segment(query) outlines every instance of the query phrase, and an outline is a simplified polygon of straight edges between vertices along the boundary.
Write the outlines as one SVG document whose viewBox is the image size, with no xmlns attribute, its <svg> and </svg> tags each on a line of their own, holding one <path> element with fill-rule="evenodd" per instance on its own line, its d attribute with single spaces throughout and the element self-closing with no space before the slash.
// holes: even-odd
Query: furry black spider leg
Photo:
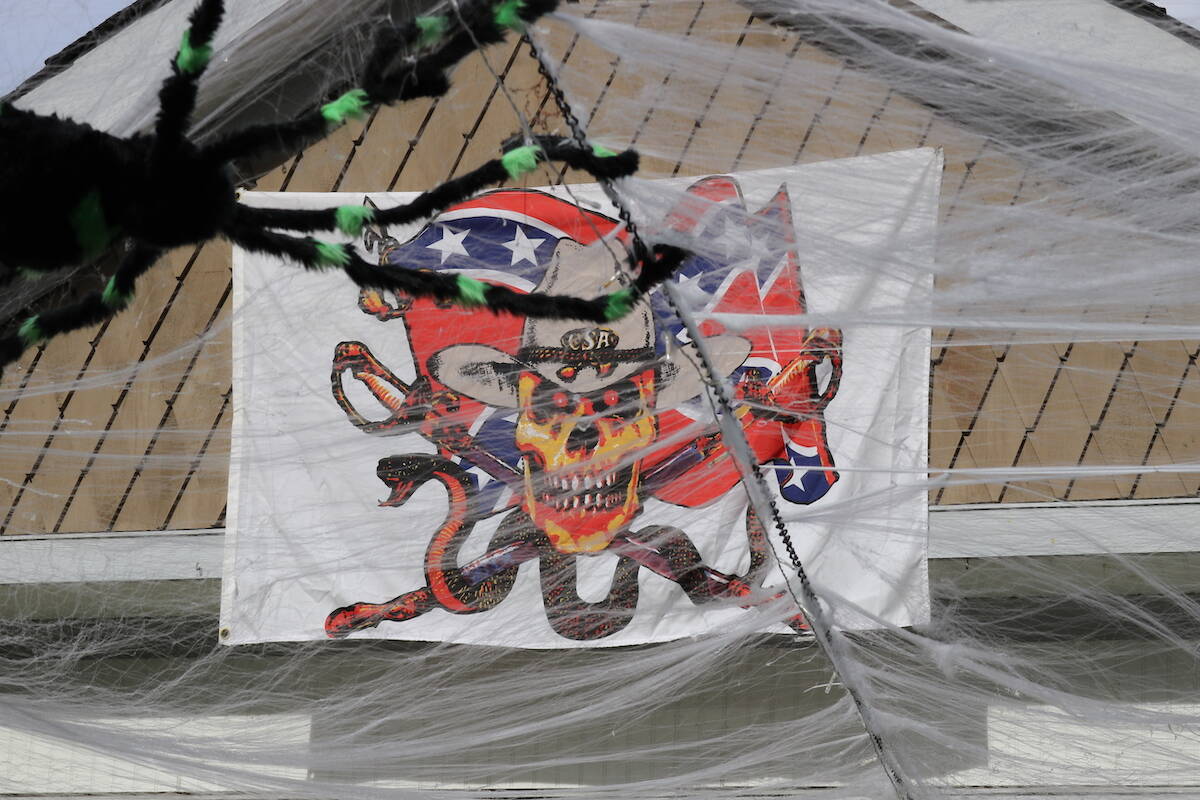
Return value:
<svg viewBox="0 0 1200 800">
<path fill-rule="evenodd" d="M 264 230 L 255 226 L 235 224 L 228 234 L 236 243 L 248 250 L 278 256 L 312 271 L 342 270 L 359 288 L 396 291 L 419 297 L 426 297 L 467 307 L 486 306 L 496 311 L 522 314 L 532 317 L 563 317 L 600 322 L 605 320 L 606 299 L 590 300 L 566 296 L 544 295 L 523 295 L 505 287 L 488 284 L 465 275 L 384 267 L 365 261 L 349 246 L 324 243 L 308 237 L 299 238 Z"/>
<path fill-rule="evenodd" d="M 0 105 L 0 152 L 21 153 L 22 158 L 5 158 L 0 165 L 0 185 L 25 192 L 26 202 L 0 217 L 0 257 L 22 270 L 47 271 L 96 258 L 122 238 L 133 238 L 133 244 L 103 291 L 90 293 L 71 304 L 26 318 L 16 332 L 0 338 L 0 368 L 19 357 L 25 348 L 57 335 L 99 323 L 126 307 L 132 298 L 136 279 L 156 263 L 165 246 L 202 241 L 214 235 L 234 204 L 233 185 L 218 164 L 207 163 L 184 136 L 194 107 L 199 79 L 212 55 L 211 43 L 224 13 L 224 0 L 201 0 L 189 17 L 189 25 L 168 76 L 160 87 L 155 134 L 118 138 L 81 123 Z M 171 192 L 173 180 L 190 184 L 185 208 L 171 208 L 157 199 Z"/>
<path fill-rule="evenodd" d="M 536 137 L 535 144 L 519 146 L 519 139 L 509 140 L 506 154 L 420 195 L 408 204 L 379 210 L 360 205 L 349 205 L 333 208 L 308 210 L 256 208 L 239 204 L 237 217 L 240 222 L 299 232 L 339 230 L 351 236 L 359 236 L 365 225 L 371 223 L 387 226 L 403 224 L 432 216 L 490 186 L 518 178 L 546 159 L 559 161 L 573 168 L 585 170 L 595 177 L 612 179 L 632 175 L 638 168 L 638 154 L 631 149 L 618 154 L 597 146 L 590 151 L 580 149 L 572 140 L 556 137 Z"/>
<path fill-rule="evenodd" d="M 164 251 L 143 245 L 135 245 L 124 258 L 102 291 L 91 292 L 74 303 L 32 316 L 25 320 L 16 333 L 0 338 L 0 369 L 19 358 L 25 349 L 38 344 L 58 335 L 100 323 L 127 307 L 133 298 L 136 280 L 156 263 Z"/>
<path fill-rule="evenodd" d="M 17 333 L 0 339 L 0 366 L 16 358 L 25 346 L 60 333 L 94 324 L 125 307 L 134 282 L 167 247 L 202 243 L 222 233 L 250 248 L 292 257 L 308 268 L 340 267 L 362 287 L 391 289 L 528 316 L 604 321 L 626 315 L 640 295 L 670 274 L 679 261 L 660 248 L 649 257 L 633 285 L 597 299 L 525 295 L 460 276 L 389 270 L 365 262 L 346 247 L 280 235 L 261 229 L 260 223 L 288 227 L 288 218 L 252 218 L 238 206 L 227 160 L 243 148 L 255 149 L 280 132 L 319 135 L 378 104 L 447 91 L 446 71 L 466 55 L 553 10 L 559 0 L 464 0 L 449 16 L 417 18 L 407 30 L 379 37 L 360 88 L 295 121 L 238 133 L 215 148 L 199 149 L 184 136 L 195 104 L 198 82 L 212 54 L 211 43 L 224 14 L 223 0 L 201 0 L 189 17 L 189 27 L 159 93 L 160 106 L 155 133 L 119 138 L 77 122 L 0 105 L 0 151 L 20 152 L 23 157 L 0 160 L 0 189 L 25 192 L 26 201 L 0 217 L 0 261 L 12 271 L 55 269 L 95 258 L 121 239 L 132 239 L 133 248 L 103 293 L 94 293 L 71 305 L 28 318 Z M 636 154 L 593 149 L 590 153 L 562 140 L 540 139 L 534 144 L 511 147 L 502 159 L 429 192 L 418 204 L 381 213 L 384 225 L 426 216 L 475 190 L 532 169 L 541 158 L 557 158 L 605 180 L 626 175 L 636 168 Z M 392 70 L 395 37 L 430 50 L 424 57 L 407 59 Z M 328 216 L 304 219 L 302 229 L 329 228 Z M 349 227 L 365 222 L 356 206 Z"/>
<path fill-rule="evenodd" d="M 163 83 L 159 92 L 159 108 L 155 129 L 155 151 L 175 148 L 184 138 L 196 103 L 199 79 L 207 67 L 212 55 L 212 42 L 224 13 L 224 0 L 201 0 L 189 17 L 189 25 L 183 36 L 177 56 L 171 64 L 171 74 Z"/>
<path fill-rule="evenodd" d="M 19 158 L 0 159 L 0 189 L 13 196 L 23 192 L 25 199 L 0 216 L 0 261 L 14 269 L 51 270 L 92 260 L 126 237 L 157 247 L 196 244 L 215 237 L 232 216 L 236 196 L 227 163 L 232 154 L 261 148 L 279 126 L 253 129 L 215 149 L 198 150 L 184 136 L 195 101 L 198 80 L 213 52 L 211 43 L 223 15 L 223 0 L 201 0 L 192 12 L 187 33 L 159 93 L 160 105 L 156 133 L 119 138 L 78 122 L 0 105 L 0 152 L 21 154 Z M 451 34 L 453 20 L 448 16 L 419 18 L 403 36 L 429 49 L 428 57 L 409 61 L 389 74 L 390 53 L 385 54 L 386 37 L 382 38 L 366 81 L 384 99 L 446 88 L 443 70 L 474 48 L 467 33 Z M 460 6 L 475 36 L 490 41 L 552 9 L 558 0 L 473 0 Z M 374 102 L 359 89 L 305 118 L 306 132 L 316 136 Z"/>
<path fill-rule="evenodd" d="M 444 73 L 468 55 L 489 45 L 501 42 L 509 31 L 523 32 L 527 26 L 556 9 L 560 0 L 486 0 L 482 2 L 463 2 L 453 5 L 446 14 L 417 18 L 403 29 L 400 35 L 425 45 L 436 45 L 427 55 L 405 61 L 395 69 L 389 69 L 396 48 L 390 32 L 384 31 L 376 40 L 363 77 L 362 88 L 373 105 L 387 104 L 424 95 L 419 93 L 444 78 Z"/>
<path fill-rule="evenodd" d="M 352 118 L 361 118 L 377 107 L 425 97 L 438 97 L 448 93 L 450 85 L 446 72 L 468 55 L 484 46 L 502 41 L 509 30 L 521 31 L 528 24 L 555 9 L 560 0 L 478 0 L 460 5 L 452 14 L 418 17 L 401 26 L 378 33 L 366 63 L 359 87 L 344 92 L 337 99 L 285 122 L 255 126 L 233 133 L 210 146 L 206 152 L 223 161 L 233 161 L 269 148 L 296 149 L 340 126 Z M 406 57 L 393 69 L 397 50 L 427 49 L 422 55 Z M 457 21 L 459 30 L 450 34 Z"/>
<path fill-rule="evenodd" d="M 0 189 L 11 195 L 24 194 L 24 202 L 12 203 L 0 217 L 0 261 L 25 270 L 48 271 L 93 260 L 127 236 L 160 247 L 201 241 L 214 235 L 233 202 L 233 186 L 219 165 L 205 160 L 183 136 L 194 105 L 197 82 L 211 53 L 211 41 L 224 11 L 222 0 L 203 0 L 192 13 L 184 41 L 159 92 L 160 107 L 154 135 L 140 134 L 121 139 L 82 123 L 4 105 L 0 107 L 0 152 L 11 154 L 0 161 Z M 182 195 L 182 207 L 160 202 L 162 197 L 177 194 L 180 183 L 188 188 Z"/>
<path fill-rule="evenodd" d="M 598 323 L 609 322 L 627 315 L 642 296 L 672 273 L 687 254 L 678 248 L 663 246 L 653 248 L 654 265 L 643 266 L 635 283 L 610 294 L 588 299 L 564 295 L 518 292 L 501 285 L 486 283 L 465 275 L 423 270 L 409 270 L 373 264 L 361 258 L 351 246 L 325 243 L 309 237 L 300 238 L 269 231 L 239 220 L 233 224 L 227 234 L 233 241 L 247 250 L 277 256 L 313 271 L 342 270 L 359 288 L 396 291 L 417 297 L 427 297 L 465 307 L 485 307 L 494 312 L 515 314 L 531 318 L 580 320 Z"/>
</svg>

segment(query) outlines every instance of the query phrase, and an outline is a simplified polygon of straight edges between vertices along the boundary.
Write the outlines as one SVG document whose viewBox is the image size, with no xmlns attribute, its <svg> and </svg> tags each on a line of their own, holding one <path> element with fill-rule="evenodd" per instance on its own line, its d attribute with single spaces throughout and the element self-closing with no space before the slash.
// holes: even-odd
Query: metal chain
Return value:
<svg viewBox="0 0 1200 800">
<path fill-rule="evenodd" d="M 529 49 L 531 56 L 537 64 L 539 74 L 545 79 L 548 89 L 565 121 L 576 144 L 585 151 L 590 148 L 584 129 L 572 110 L 556 77 L 548 66 L 543 54 L 527 31 L 522 36 Z M 601 177 L 599 182 L 605 194 L 617 210 L 619 217 L 629 234 L 635 263 L 644 265 L 648 263 L 649 250 L 640 234 L 629 209 L 614 188 L 612 179 Z"/>
<path fill-rule="evenodd" d="M 687 343 L 698 356 L 698 362 L 704 373 L 703 379 L 710 389 L 709 395 L 719 409 L 723 437 L 733 457 L 732 443 L 736 442 L 751 452 L 751 458 L 740 462 L 744 478 L 753 482 L 761 503 L 765 502 L 770 510 L 772 522 L 787 551 L 800 585 L 799 597 L 788 580 L 788 592 L 803 612 L 816 642 L 826 655 L 834 672 L 841 675 L 844 688 L 858 712 L 877 757 L 899 800 L 915 800 L 895 759 L 888 751 L 874 721 L 874 716 L 859 690 L 839 666 L 841 651 L 831 622 L 827 617 L 807 572 L 800 559 L 769 485 L 753 455 L 740 423 L 733 415 L 732 403 L 725 385 L 713 371 L 711 358 L 706 357 L 699 341 L 701 334 L 693 319 L 683 313 L 675 295 L 675 287 L 668 282 L 663 285 L 668 303 L 678 319 L 684 323 L 691 340 Z M 750 504 L 754 506 L 755 492 L 746 483 Z"/>
<path fill-rule="evenodd" d="M 825 652 L 835 672 L 843 673 L 838 667 L 839 653 L 832 625 L 827 619 L 770 488 L 757 463 L 743 464 L 743 475 L 753 481 L 757 493 L 746 486 L 752 506 L 755 492 L 768 505 L 773 525 L 785 547 L 800 584 L 800 597 L 787 582 L 789 593 L 803 611 L 819 647 Z M 698 340 L 701 336 L 693 320 L 682 312 L 670 280 L 661 286 L 672 311 L 688 331 L 690 340 L 685 344 L 694 352 L 705 383 L 722 421 L 732 421 L 742 445 L 750 447 L 743 430 L 733 414 L 732 404 L 721 376 L 716 375 Z M 842 673 L 843 685 L 857 710 L 882 767 L 900 800 L 915 800 L 899 767 L 877 732 L 874 717 L 859 691 Z M 527 31 L 522 35 L 543 78 L 577 145 L 585 149 L 589 146 L 584 129 L 573 112 L 557 80 L 545 62 L 543 55 Z M 602 178 L 599 183 L 629 232 L 636 259 L 641 263 L 648 251 L 628 208 L 615 190 L 611 180 Z M 722 434 L 727 441 L 731 439 L 724 430 Z"/>
<path fill-rule="evenodd" d="M 574 141 L 582 150 L 589 147 L 584 129 L 571 107 L 556 77 L 548 66 L 545 57 L 527 31 L 523 37 L 556 105 L 567 125 Z M 807 576 L 790 534 L 764 477 L 755 467 L 752 472 L 769 504 L 773 524 L 801 581 L 807 582 Z M 633 220 L 631 211 L 616 191 L 610 179 L 601 178 L 599 182 L 606 195 L 617 210 L 619 216 L 630 236 L 636 261 L 642 261 L 648 249 Z M 693 340 L 686 344 L 696 352 L 698 362 L 706 374 L 704 381 L 715 388 L 715 378 L 707 361 L 701 357 Z M 732 408 L 722 392 L 715 392 L 721 414 L 732 414 Z M 677 317 L 680 313 L 673 299 L 668 297 L 668 301 Z"/>
</svg>

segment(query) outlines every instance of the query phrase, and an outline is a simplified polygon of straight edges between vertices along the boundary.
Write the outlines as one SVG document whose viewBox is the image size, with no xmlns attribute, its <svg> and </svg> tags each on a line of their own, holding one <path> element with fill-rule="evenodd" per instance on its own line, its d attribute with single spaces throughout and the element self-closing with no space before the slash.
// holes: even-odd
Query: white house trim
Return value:
<svg viewBox="0 0 1200 800">
<path fill-rule="evenodd" d="M 1200 550 L 1200 502 L 1188 499 L 1177 501 L 1142 501 L 933 507 L 930 516 L 929 555 L 932 559 L 1181 552 Z M 206 530 L 38 535 L 0 537 L 0 585 L 159 580 L 220 579 L 222 568 L 224 529 Z"/>
<path fill-rule="evenodd" d="M 915 0 L 916 4 L 976 37 L 1036 52 L 1102 63 L 1109 67 L 1138 71 L 1149 70 L 1194 78 L 1200 65 L 1200 49 L 1153 24 L 1148 20 L 1103 0 L 948 0 Z"/>
</svg>

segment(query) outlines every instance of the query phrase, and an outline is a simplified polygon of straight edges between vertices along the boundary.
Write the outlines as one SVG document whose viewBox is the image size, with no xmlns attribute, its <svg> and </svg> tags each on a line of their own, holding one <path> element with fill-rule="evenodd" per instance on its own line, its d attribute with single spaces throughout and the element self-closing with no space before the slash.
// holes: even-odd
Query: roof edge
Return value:
<svg viewBox="0 0 1200 800">
<path fill-rule="evenodd" d="M 1109 4 L 1143 19 L 1158 28 L 1182 40 L 1195 47 L 1200 48 L 1200 31 L 1188 24 L 1170 15 L 1166 9 L 1148 0 L 1106 0 Z"/>
<path fill-rule="evenodd" d="M 0 96 L 0 100 L 7 102 L 14 102 L 54 77 L 70 66 L 78 59 L 141 17 L 170 2 L 172 0 L 134 0 L 131 4 L 115 13 L 56 53 L 45 59 L 43 68 L 21 82 L 18 86 L 6 95 Z"/>
</svg>

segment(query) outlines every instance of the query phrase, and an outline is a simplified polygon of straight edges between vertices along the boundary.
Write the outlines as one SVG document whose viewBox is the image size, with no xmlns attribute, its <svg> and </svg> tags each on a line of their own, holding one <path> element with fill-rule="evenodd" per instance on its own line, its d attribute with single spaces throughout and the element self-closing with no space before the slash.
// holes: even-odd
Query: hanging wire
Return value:
<svg viewBox="0 0 1200 800">
<path fill-rule="evenodd" d="M 670 308 L 685 326 L 691 340 L 685 344 L 694 350 L 725 441 L 745 481 L 750 500 L 760 515 L 766 510 L 785 548 L 800 585 L 799 596 L 788 580 L 788 592 L 804 612 L 818 645 L 829 659 L 832 669 L 840 678 L 857 711 L 883 769 L 900 800 L 917 800 L 899 764 L 879 732 L 879 725 L 858 687 L 842 667 L 844 654 L 842 642 L 826 615 L 766 481 L 757 465 L 744 432 L 733 413 L 733 404 L 727 388 L 717 374 L 710 354 L 703 343 L 703 335 L 693 315 L 684 308 L 673 281 L 667 280 L 662 284 Z M 586 132 L 571 108 L 559 83 L 530 32 L 527 28 L 523 37 L 574 140 L 581 147 L 586 147 Z M 649 252 L 627 205 L 620 196 L 611 180 L 599 178 L 600 186 L 613 204 L 629 232 L 635 260 L 642 262 L 642 255 Z M 772 547 L 777 560 L 782 562 L 777 551 Z"/>
</svg>

